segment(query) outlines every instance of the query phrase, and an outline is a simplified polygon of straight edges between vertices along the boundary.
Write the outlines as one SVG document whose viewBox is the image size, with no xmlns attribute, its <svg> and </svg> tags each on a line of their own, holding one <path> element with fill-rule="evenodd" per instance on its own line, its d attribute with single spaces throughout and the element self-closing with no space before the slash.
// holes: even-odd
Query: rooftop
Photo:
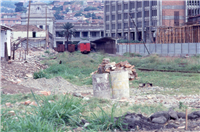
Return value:
<svg viewBox="0 0 200 132">
<path fill-rule="evenodd" d="M 17 24 L 13 26 L 12 27 L 13 31 L 27 31 L 27 25 L 21 25 Z M 37 27 L 38 26 L 33 25 L 29 25 L 29 31 L 46 31 L 42 29 Z"/>
</svg>

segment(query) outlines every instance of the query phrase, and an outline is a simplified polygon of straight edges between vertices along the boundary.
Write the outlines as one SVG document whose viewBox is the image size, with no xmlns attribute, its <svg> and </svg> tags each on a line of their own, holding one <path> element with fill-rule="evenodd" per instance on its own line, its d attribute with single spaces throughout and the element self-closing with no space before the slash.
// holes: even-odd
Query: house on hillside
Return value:
<svg viewBox="0 0 200 132">
<path fill-rule="evenodd" d="M 2 25 L 1 26 L 1 33 L 0 50 L 1 60 L 3 59 L 7 60 L 11 59 L 11 41 L 12 33 L 12 29 L 6 26 Z"/>
</svg>

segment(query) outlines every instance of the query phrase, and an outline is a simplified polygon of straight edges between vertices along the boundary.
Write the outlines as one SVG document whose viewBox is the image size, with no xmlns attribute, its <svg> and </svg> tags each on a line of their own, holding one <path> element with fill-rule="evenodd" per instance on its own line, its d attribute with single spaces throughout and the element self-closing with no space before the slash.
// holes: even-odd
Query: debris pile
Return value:
<svg viewBox="0 0 200 132">
<path fill-rule="evenodd" d="M 129 76 L 129 80 L 133 80 L 138 76 L 136 72 L 136 69 L 134 69 L 135 66 L 130 64 L 130 63 L 127 62 L 129 61 L 120 62 L 118 63 L 114 62 L 110 62 L 110 59 L 108 58 L 104 58 L 101 64 L 98 66 L 98 70 L 94 72 L 91 73 L 91 75 L 98 73 L 100 74 L 103 73 L 110 73 L 112 71 L 122 71 L 120 70 L 128 71 Z"/>
</svg>

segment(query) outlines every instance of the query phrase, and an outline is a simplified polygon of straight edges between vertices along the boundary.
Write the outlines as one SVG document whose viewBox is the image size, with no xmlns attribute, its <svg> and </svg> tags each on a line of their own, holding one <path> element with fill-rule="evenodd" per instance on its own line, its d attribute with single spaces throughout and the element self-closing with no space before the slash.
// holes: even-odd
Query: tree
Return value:
<svg viewBox="0 0 200 132">
<path fill-rule="evenodd" d="M 86 7 L 84 10 L 84 11 L 97 10 L 97 8 L 96 7 L 88 6 L 90 7 Z"/>
<path fill-rule="evenodd" d="M 73 27 L 72 23 L 66 22 L 68 23 L 63 24 L 62 28 L 64 29 L 63 32 L 63 34 L 67 40 L 67 48 L 68 46 L 68 42 L 70 38 L 71 40 L 72 34 L 74 37 L 75 31 L 76 30 L 73 30 L 74 25 Z"/>
<path fill-rule="evenodd" d="M 17 2 L 19 3 L 15 3 L 16 9 L 15 7 L 15 12 L 23 12 L 27 10 L 25 9 L 27 8 L 23 7 L 23 3 L 21 2 Z"/>
<path fill-rule="evenodd" d="M 81 16 L 82 14 L 83 13 L 79 12 L 75 14 L 74 17 Z"/>
</svg>

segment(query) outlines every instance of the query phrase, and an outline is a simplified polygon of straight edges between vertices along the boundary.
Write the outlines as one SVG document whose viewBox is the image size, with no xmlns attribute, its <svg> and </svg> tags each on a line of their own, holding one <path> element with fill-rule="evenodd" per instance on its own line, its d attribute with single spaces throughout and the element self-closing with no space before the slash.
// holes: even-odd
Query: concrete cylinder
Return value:
<svg viewBox="0 0 200 132">
<path fill-rule="evenodd" d="M 123 97 L 128 98 L 130 97 L 129 90 L 129 82 L 128 71 L 114 71 L 110 73 L 111 77 L 112 91 L 112 98 L 115 99 L 121 99 Z"/>
<path fill-rule="evenodd" d="M 93 87 L 93 93 L 94 97 L 100 98 L 104 98 L 109 99 L 111 98 L 111 90 L 109 80 L 109 75 L 108 73 L 105 73 L 101 74 L 96 74 L 92 75 Z"/>
</svg>

